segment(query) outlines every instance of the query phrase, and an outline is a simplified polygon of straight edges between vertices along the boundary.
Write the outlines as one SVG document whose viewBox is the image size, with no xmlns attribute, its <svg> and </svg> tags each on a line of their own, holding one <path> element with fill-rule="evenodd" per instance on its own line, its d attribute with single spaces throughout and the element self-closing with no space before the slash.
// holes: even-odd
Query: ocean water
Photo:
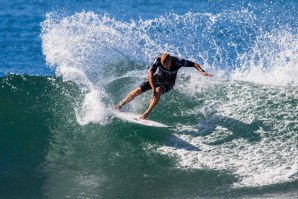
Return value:
<svg viewBox="0 0 298 199">
<path fill-rule="evenodd" d="M 298 2 L 294 0 L 272 1 L 211 1 L 137 0 L 47 1 L 1 0 L 0 12 L 0 199 L 75 198 L 163 199 L 236 198 L 298 198 L 298 41 Z M 150 115 L 150 119 L 175 127 L 170 129 L 146 127 L 113 118 L 109 113 L 108 108 L 118 102 L 147 78 L 147 72 L 155 57 L 164 52 L 198 62 L 205 70 L 215 75 L 211 78 L 201 76 L 194 68 L 182 68 L 179 72 L 175 88 L 161 98 L 160 102 Z M 127 106 L 125 110 L 141 114 L 147 108 L 150 98 L 150 91 L 140 96 Z"/>
</svg>

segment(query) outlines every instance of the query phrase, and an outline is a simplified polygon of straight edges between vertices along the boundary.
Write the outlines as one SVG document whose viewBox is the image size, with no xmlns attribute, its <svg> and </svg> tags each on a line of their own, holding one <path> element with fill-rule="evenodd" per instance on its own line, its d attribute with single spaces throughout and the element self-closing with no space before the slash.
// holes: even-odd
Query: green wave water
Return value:
<svg viewBox="0 0 298 199">
<path fill-rule="evenodd" d="M 60 78 L 9 75 L 0 79 L 0 122 L 1 141 L 0 188 L 1 198 L 61 198 L 229 198 L 233 197 L 250 198 L 289 198 L 297 195 L 297 93 L 297 87 L 281 87 L 218 79 L 198 79 L 196 87 L 192 86 L 192 78 L 183 73 L 174 90 L 165 95 L 150 117 L 158 121 L 175 126 L 174 130 L 145 127 L 122 121 L 116 118 L 103 117 L 105 122 L 93 120 L 82 126 L 78 112 L 89 92 L 82 92 L 82 88 L 71 82 L 65 82 Z M 105 87 L 105 92 L 114 97 L 112 101 L 117 101 L 132 87 L 138 82 L 131 76 L 110 81 Z M 127 109 L 137 112 L 145 110 L 150 97 L 149 93 L 137 98 Z M 119 85 L 129 85 L 119 92 Z M 95 112 L 104 112 L 95 107 Z M 105 106 L 110 105 L 111 101 L 106 101 Z"/>
</svg>

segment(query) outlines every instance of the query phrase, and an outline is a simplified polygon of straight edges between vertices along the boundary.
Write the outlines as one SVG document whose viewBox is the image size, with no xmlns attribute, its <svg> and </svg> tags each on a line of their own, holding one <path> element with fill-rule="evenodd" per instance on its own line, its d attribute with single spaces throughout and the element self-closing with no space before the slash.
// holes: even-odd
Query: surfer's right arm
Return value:
<svg viewBox="0 0 298 199">
<path fill-rule="evenodd" d="M 153 79 L 153 76 L 157 69 L 158 61 L 160 60 L 156 59 L 154 63 L 152 65 L 149 71 L 148 77 L 149 83 L 152 89 L 152 96 L 153 98 L 156 94 L 156 91 Z"/>
</svg>

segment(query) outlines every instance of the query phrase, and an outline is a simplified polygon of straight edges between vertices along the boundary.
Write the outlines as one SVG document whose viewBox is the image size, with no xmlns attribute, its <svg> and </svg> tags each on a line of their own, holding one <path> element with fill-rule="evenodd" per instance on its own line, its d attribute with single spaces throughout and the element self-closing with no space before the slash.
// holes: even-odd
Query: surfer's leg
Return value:
<svg viewBox="0 0 298 199">
<path fill-rule="evenodd" d="M 120 110 L 121 109 L 122 109 L 124 105 L 125 105 L 131 101 L 136 97 L 141 94 L 147 91 L 148 90 L 152 89 L 151 88 L 149 81 L 146 81 L 144 82 L 138 87 L 129 93 L 126 98 L 123 99 L 119 104 L 115 106 L 115 108 Z"/>
<path fill-rule="evenodd" d="M 137 88 L 130 92 L 119 104 L 115 106 L 115 108 L 120 110 L 121 108 L 122 110 L 123 106 L 132 101 L 134 98 L 143 93 L 143 92 L 140 87 L 137 87 Z"/>
<path fill-rule="evenodd" d="M 156 96 L 154 96 L 151 100 L 148 108 L 140 118 L 141 119 L 146 119 L 149 115 L 150 113 L 157 104 L 159 102 L 160 98 L 160 97 L 163 93 L 163 91 L 161 87 L 157 87 L 159 88 L 156 88 L 157 94 L 156 92 Z"/>
</svg>

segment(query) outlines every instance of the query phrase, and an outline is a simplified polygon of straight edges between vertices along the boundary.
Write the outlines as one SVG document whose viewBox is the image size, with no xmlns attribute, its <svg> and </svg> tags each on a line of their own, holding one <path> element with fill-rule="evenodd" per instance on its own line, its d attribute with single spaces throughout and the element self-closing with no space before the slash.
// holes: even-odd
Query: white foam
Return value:
<svg viewBox="0 0 298 199">
<path fill-rule="evenodd" d="M 207 93 L 199 88 L 194 96 L 191 91 L 183 93 L 202 100 L 205 104 L 201 107 L 197 107 L 197 112 L 189 109 L 188 113 L 201 114 L 205 117 L 200 119 L 196 129 L 182 128 L 178 127 L 175 134 L 178 138 L 177 143 L 181 139 L 198 148 L 199 150 L 190 151 L 184 148 L 178 148 L 174 146 L 163 146 L 158 148 L 159 153 L 171 155 L 179 160 L 179 167 L 187 169 L 187 168 L 223 170 L 229 170 L 240 178 L 232 185 L 236 187 L 261 186 L 291 181 L 297 179 L 297 173 L 298 169 L 297 164 L 297 133 L 294 129 L 298 127 L 298 122 L 295 118 L 296 105 L 286 100 L 297 98 L 297 92 L 292 88 L 279 88 L 267 86 L 258 86 L 257 88 L 252 85 L 240 82 L 230 82 L 222 84 L 217 84 L 217 88 L 211 85 L 212 92 Z M 190 87 L 197 88 L 197 85 L 191 81 L 185 83 Z M 251 125 L 253 123 L 258 124 L 258 120 L 262 121 L 257 129 Z M 253 135 L 257 138 L 255 141 L 248 141 Z M 283 119 L 277 118 L 281 115 Z M 229 136 L 235 136 L 230 139 Z"/>
<path fill-rule="evenodd" d="M 298 35 L 292 33 L 281 27 L 278 30 L 267 33 L 262 34 L 258 36 L 253 47 L 251 48 L 252 50 L 244 53 L 238 56 L 238 60 L 240 63 L 240 67 L 233 71 L 231 77 L 234 79 L 248 81 L 257 83 L 278 85 L 279 86 L 298 86 L 298 80 L 297 78 L 298 74 Z"/>
<path fill-rule="evenodd" d="M 77 122 L 81 125 L 85 125 L 91 122 L 99 123 L 103 125 L 108 123 L 108 118 L 109 114 L 108 113 L 107 108 L 100 100 L 105 93 L 102 91 L 95 89 L 86 94 L 85 96 L 82 104 L 76 108 L 76 114 Z"/>
</svg>

